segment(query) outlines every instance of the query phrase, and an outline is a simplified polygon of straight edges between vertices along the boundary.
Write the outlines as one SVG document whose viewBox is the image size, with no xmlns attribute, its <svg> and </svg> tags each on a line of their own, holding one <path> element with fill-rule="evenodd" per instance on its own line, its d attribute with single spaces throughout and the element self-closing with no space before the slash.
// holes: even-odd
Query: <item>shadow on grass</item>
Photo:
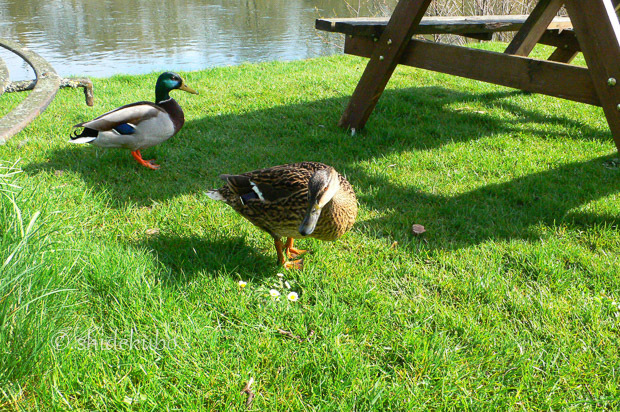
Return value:
<svg viewBox="0 0 620 412">
<path fill-rule="evenodd" d="M 611 155 L 582 162 L 574 163 L 546 171 L 532 174 L 504 183 L 488 185 L 453 197 L 436 196 L 418 191 L 414 188 L 395 187 L 389 180 L 382 176 L 365 176 L 361 173 L 352 172 L 357 178 L 356 183 L 361 186 L 379 188 L 372 196 L 359 196 L 359 201 L 371 208 L 394 210 L 389 216 L 362 222 L 357 229 L 374 237 L 386 236 L 403 243 L 415 241 L 410 229 L 413 223 L 423 224 L 427 230 L 426 238 L 431 248 L 453 249 L 476 244 L 489 239 L 540 239 L 535 227 L 539 224 L 551 225 L 562 224 L 586 228 L 594 225 L 620 227 L 619 216 L 597 214 L 572 210 L 584 204 L 620 191 L 620 176 L 617 170 L 606 169 L 603 165 Z"/>
<path fill-rule="evenodd" d="M 580 129 L 588 138 L 609 141 L 609 134 L 589 127 L 571 118 L 524 109 L 512 100 L 523 92 L 462 93 L 438 87 L 425 87 L 385 92 L 366 130 L 353 138 L 335 125 L 349 98 L 337 98 L 276 107 L 261 111 L 233 115 L 211 116 L 188 121 L 178 136 L 157 147 L 144 151 L 145 158 L 155 157 L 162 167 L 159 171 L 147 170 L 132 160 L 128 151 L 66 146 L 52 153 L 48 162 L 23 167 L 30 174 L 60 170 L 76 173 L 94 189 L 111 193 L 113 208 L 129 204 L 148 205 L 186 194 L 199 193 L 222 184 L 217 177 L 220 173 L 235 173 L 273 165 L 305 160 L 323 161 L 347 174 L 354 186 L 362 188 L 379 187 L 380 193 L 371 197 L 361 196 L 359 201 L 376 210 L 394 209 L 390 217 L 360 223 L 357 228 L 371 236 L 409 236 L 411 223 L 423 223 L 429 230 L 429 238 L 437 239 L 436 247 L 457 248 L 478 243 L 490 238 L 528 238 L 532 236 L 531 227 L 536 224 L 570 220 L 618 225 L 618 218 L 571 214 L 571 209 L 618 191 L 617 172 L 602 168 L 603 158 L 570 164 L 555 169 L 526 176 L 506 183 L 490 185 L 455 197 L 444 197 L 423 193 L 412 187 L 395 187 L 385 177 L 368 175 L 356 164 L 393 153 L 434 149 L 456 142 L 464 142 L 501 133 L 523 133 L 553 138 L 566 138 L 565 129 Z M 146 246 L 156 251 L 162 261 L 176 272 L 192 274 L 201 269 L 218 270 L 223 263 L 210 261 L 209 248 L 222 246 L 205 244 L 199 239 L 162 238 L 147 241 Z M 271 264 L 243 246 L 241 241 L 231 240 L 225 247 L 263 267 Z M 483 105 L 491 110 L 500 108 L 513 114 L 512 119 L 501 119 L 466 107 L 471 102 Z M 233 260 L 224 264 L 225 271 L 238 267 L 245 259 Z M 466 106 L 457 110 L 445 107 L 456 102 Z M 540 124 L 559 126 L 550 131 Z M 193 249 L 197 250 L 196 256 L 187 255 Z"/>
<path fill-rule="evenodd" d="M 133 243 L 133 247 L 145 248 L 155 255 L 158 261 L 168 269 L 168 274 L 160 280 L 167 283 L 175 283 L 191 281 L 198 274 L 211 273 L 217 276 L 222 275 L 238 274 L 244 280 L 256 278 L 260 273 L 272 273 L 276 267 L 276 259 L 275 248 L 271 254 L 259 252 L 248 246 L 241 237 L 224 239 L 212 242 L 196 237 L 182 237 L 162 234 Z"/>
</svg>

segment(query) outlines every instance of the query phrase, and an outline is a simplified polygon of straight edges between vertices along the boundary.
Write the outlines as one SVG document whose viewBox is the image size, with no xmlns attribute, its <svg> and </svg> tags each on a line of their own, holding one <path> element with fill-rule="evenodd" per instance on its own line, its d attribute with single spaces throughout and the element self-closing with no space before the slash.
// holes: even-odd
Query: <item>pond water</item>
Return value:
<svg viewBox="0 0 620 412">
<path fill-rule="evenodd" d="M 61 76 L 80 75 L 102 77 L 120 73 L 137 74 L 163 70 L 196 70 L 211 67 L 274 60 L 294 60 L 339 52 L 338 48 L 322 39 L 313 28 L 316 17 L 352 16 L 345 0 L 169 0 L 165 1 L 143 0 L 0 0 L 0 37 L 18 42 L 43 56 Z M 10 68 L 12 80 L 32 78 L 33 74 L 27 64 L 0 48 L 0 55 Z M 359 15 L 376 15 L 379 10 L 363 7 Z M 340 37 L 331 37 L 330 41 L 341 42 Z"/>
</svg>

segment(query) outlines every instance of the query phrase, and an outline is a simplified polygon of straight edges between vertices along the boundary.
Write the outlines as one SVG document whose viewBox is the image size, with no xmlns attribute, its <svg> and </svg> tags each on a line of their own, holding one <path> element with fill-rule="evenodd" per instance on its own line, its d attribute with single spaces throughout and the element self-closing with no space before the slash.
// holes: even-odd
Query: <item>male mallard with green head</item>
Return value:
<svg viewBox="0 0 620 412">
<path fill-rule="evenodd" d="M 318 162 L 303 162 L 277 166 L 236 175 L 223 175 L 219 177 L 227 183 L 224 187 L 206 193 L 211 199 L 223 201 L 256 226 L 268 233 L 273 237 L 279 263 L 288 268 L 302 268 L 302 260 L 286 261 L 284 254 L 291 260 L 306 252 L 293 247 L 294 239 L 308 237 L 330 241 L 336 240 L 352 227 L 357 215 L 357 200 L 353 189 L 349 182 L 332 167 Z M 287 237 L 285 245 L 280 239 Z"/>
<path fill-rule="evenodd" d="M 140 150 L 154 146 L 167 140 L 176 134 L 182 127 L 184 123 L 184 116 L 183 111 L 177 102 L 169 94 L 171 90 L 178 89 L 194 94 L 199 94 L 186 85 L 182 77 L 175 73 L 165 72 L 159 76 L 155 87 L 156 103 L 142 101 L 126 105 L 106 113 L 90 121 L 81 123 L 74 126 L 84 128 L 80 134 L 74 133 L 71 137 L 70 143 L 89 143 L 100 147 L 123 148 L 130 149 L 133 157 L 142 165 L 152 169 L 158 169 L 159 165 L 155 164 L 153 160 L 143 160 Z"/>
</svg>

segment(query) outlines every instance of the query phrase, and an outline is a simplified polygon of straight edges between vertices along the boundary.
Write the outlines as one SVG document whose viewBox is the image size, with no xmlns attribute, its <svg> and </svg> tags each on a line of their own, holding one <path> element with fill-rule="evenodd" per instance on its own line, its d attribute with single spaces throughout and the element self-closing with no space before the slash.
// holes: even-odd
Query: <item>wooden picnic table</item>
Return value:
<svg viewBox="0 0 620 412">
<path fill-rule="evenodd" d="M 362 76 L 339 122 L 340 126 L 356 130 L 363 128 L 397 65 L 402 64 L 460 76 L 603 107 L 617 150 L 620 150 L 620 25 L 616 13 L 620 0 L 539 0 L 530 15 L 514 16 L 422 17 L 432 0 L 400 0 L 389 18 L 317 19 L 316 29 L 345 34 L 345 53 L 366 57 L 370 59 Z M 504 53 L 488 51 L 411 38 L 416 34 L 454 34 L 489 41 L 493 33 L 500 31 L 517 31 Z M 527 57 L 537 43 L 550 45 L 556 48 L 546 61 Z M 579 51 L 583 53 L 587 68 L 569 64 Z M 564 4 L 569 17 L 555 16 Z"/>
</svg>

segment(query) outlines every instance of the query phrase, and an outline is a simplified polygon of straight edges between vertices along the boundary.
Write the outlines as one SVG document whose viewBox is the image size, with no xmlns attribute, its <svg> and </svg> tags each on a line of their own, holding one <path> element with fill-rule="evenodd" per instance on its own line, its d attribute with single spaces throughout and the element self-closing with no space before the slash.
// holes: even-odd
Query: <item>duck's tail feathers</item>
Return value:
<svg viewBox="0 0 620 412">
<path fill-rule="evenodd" d="M 85 126 L 81 133 L 78 134 L 75 130 L 70 136 L 71 140 L 69 141 L 70 143 L 79 144 L 89 143 L 93 141 L 97 138 L 99 132 L 97 130 L 91 129 Z"/>
<path fill-rule="evenodd" d="M 89 143 L 96 139 L 97 138 L 91 137 L 83 137 L 79 138 L 72 138 L 69 142 L 69 143 L 78 144 L 82 144 Z"/>
<path fill-rule="evenodd" d="M 217 190 L 211 190 L 205 193 L 209 198 L 211 198 L 212 200 L 221 201 L 226 201 L 225 197 Z"/>
</svg>

